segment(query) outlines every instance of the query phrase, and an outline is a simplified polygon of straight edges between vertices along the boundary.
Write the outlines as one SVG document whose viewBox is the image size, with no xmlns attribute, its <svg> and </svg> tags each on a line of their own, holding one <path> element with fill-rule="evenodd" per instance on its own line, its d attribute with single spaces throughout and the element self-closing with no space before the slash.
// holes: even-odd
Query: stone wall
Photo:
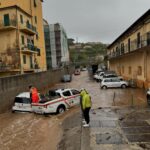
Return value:
<svg viewBox="0 0 150 150">
<path fill-rule="evenodd" d="M 29 91 L 28 87 L 29 85 L 33 85 L 41 92 L 51 87 L 55 84 L 61 81 L 61 78 L 65 71 L 61 69 L 57 69 L 59 70 L 55 70 L 49 71 L 36 73 L 28 74 L 13 76 L 2 78 L 0 78 L 0 113 L 1 113 L 11 108 L 12 104 L 13 104 L 14 98 L 18 93 L 26 91 Z"/>
</svg>

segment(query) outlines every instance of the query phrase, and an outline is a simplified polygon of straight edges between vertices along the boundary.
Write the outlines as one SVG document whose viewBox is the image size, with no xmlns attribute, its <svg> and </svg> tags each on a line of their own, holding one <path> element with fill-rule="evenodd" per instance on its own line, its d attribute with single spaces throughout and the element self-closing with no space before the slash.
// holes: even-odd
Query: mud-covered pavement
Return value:
<svg viewBox="0 0 150 150">
<path fill-rule="evenodd" d="M 90 79 L 87 72 L 83 72 L 78 76 L 73 76 L 73 81 L 70 83 L 62 83 L 58 84 L 53 88 L 64 88 L 71 87 L 79 89 L 84 88 L 88 90 L 92 97 L 93 104 L 91 114 L 91 129 L 83 129 L 81 122 L 80 108 L 78 107 L 73 108 L 60 115 L 50 115 L 46 117 L 41 115 L 38 115 L 30 113 L 15 113 L 7 112 L 3 114 L 0 114 L 0 150 L 57 150 L 77 150 L 84 149 L 84 145 L 86 145 L 86 150 L 90 149 L 95 142 L 96 144 L 96 132 L 100 134 L 98 127 L 98 132 L 94 126 L 98 123 L 92 123 L 96 120 L 96 115 L 100 114 L 105 115 L 105 109 L 111 108 L 124 108 L 124 111 L 117 111 L 116 116 L 114 117 L 117 121 L 123 121 L 132 114 L 127 115 L 131 110 L 126 111 L 126 108 L 130 107 L 134 108 L 139 109 L 147 107 L 145 95 L 145 91 L 138 89 L 133 89 L 129 88 L 125 89 L 115 89 L 101 90 L 99 84 Z M 107 149 L 112 144 L 109 144 L 104 148 Z M 148 116 L 144 121 L 149 120 Z M 143 116 L 146 113 L 142 112 Z M 125 144 L 128 144 L 127 139 Z M 107 118 L 105 116 L 102 120 Z M 96 145 L 92 148 L 95 149 Z M 103 109 L 104 113 L 101 113 Z M 145 130 L 144 128 L 140 130 Z M 134 114 L 134 111 L 131 113 Z M 110 109 L 110 113 L 112 110 Z M 105 138 L 109 138 L 109 136 Z"/>
</svg>

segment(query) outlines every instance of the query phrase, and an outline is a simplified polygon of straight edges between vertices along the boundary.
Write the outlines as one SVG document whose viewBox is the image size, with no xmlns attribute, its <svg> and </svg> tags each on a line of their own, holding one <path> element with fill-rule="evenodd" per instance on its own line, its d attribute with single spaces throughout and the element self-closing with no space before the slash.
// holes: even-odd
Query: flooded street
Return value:
<svg viewBox="0 0 150 150">
<path fill-rule="evenodd" d="M 53 115 L 45 116 L 29 113 L 15 113 L 7 112 L 3 114 L 0 114 L 0 150 L 54 150 L 56 149 L 63 150 L 69 149 L 76 150 L 80 149 L 81 139 L 81 135 L 80 134 L 82 129 L 81 128 L 80 108 L 78 106 L 71 109 L 60 115 Z M 53 88 L 78 88 L 76 89 L 86 88 L 91 95 L 93 103 L 92 109 L 94 110 L 106 107 L 119 106 L 119 107 L 134 106 L 143 108 L 147 106 L 146 100 L 145 93 L 142 89 L 134 89 L 130 88 L 124 89 L 110 89 L 104 90 L 100 89 L 100 85 L 89 77 L 87 71 L 81 73 L 81 75 L 77 76 L 73 76 L 73 81 L 69 83 L 62 83 L 58 84 Z M 72 139 L 72 141 L 67 141 L 68 139 Z M 74 143 L 74 146 L 71 144 Z"/>
</svg>

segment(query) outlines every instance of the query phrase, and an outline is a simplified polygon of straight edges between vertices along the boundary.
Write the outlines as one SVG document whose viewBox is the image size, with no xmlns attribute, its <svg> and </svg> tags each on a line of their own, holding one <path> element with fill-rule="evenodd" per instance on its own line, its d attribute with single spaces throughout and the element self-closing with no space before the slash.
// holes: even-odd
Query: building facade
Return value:
<svg viewBox="0 0 150 150">
<path fill-rule="evenodd" d="M 44 27 L 44 31 L 45 43 L 46 55 L 47 69 L 48 70 L 52 69 L 52 57 L 51 54 L 52 56 L 51 52 L 50 37 L 50 31 L 48 22 L 45 20 L 43 20 Z"/>
<path fill-rule="evenodd" d="M 48 69 L 51 63 L 52 68 L 57 68 L 69 63 L 69 57 L 68 44 L 67 35 L 63 27 L 63 26 L 58 23 L 54 24 L 52 24 L 48 26 L 48 23 L 47 26 L 45 21 L 44 25 L 45 33 L 45 45 L 49 45 L 49 39 L 50 41 L 50 47 L 48 46 L 46 50 L 46 51 L 48 55 L 46 56 L 47 58 L 47 64 L 50 64 L 46 66 Z M 49 56 L 51 54 L 51 59 Z M 48 27 L 49 29 L 49 34 L 48 31 Z M 50 49 L 51 53 L 49 52 Z"/>
<path fill-rule="evenodd" d="M 44 34 L 43 25 L 42 4 L 43 0 L 0 0 L 0 38 L 1 42 L 0 47 L 0 72 L 21 73 L 33 72 L 38 70 L 39 71 L 45 71 L 46 69 L 46 62 L 45 47 Z"/>
<path fill-rule="evenodd" d="M 138 86 L 147 88 L 150 87 L 150 37 L 150 10 L 149 10 L 144 14 L 136 21 L 124 32 L 111 44 L 108 47 L 108 52 L 107 50 L 108 58 L 109 62 L 108 63 L 109 69 L 114 70 L 119 74 L 123 76 L 124 76 L 125 79 L 132 79 L 136 80 Z"/>
</svg>

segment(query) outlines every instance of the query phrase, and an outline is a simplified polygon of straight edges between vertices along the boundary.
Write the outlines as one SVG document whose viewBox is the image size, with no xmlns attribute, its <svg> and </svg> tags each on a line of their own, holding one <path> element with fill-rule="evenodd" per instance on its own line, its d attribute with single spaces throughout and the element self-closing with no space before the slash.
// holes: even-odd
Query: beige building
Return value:
<svg viewBox="0 0 150 150">
<path fill-rule="evenodd" d="M 32 72 L 39 71 L 45 71 L 46 69 L 46 63 L 44 33 L 43 25 L 42 4 L 43 0 L 0 0 L 0 55 L 0 73 L 5 72 L 10 72 L 11 74 L 22 73 Z"/>
<path fill-rule="evenodd" d="M 125 78 L 128 79 L 133 79 L 137 81 L 137 85 L 140 87 L 144 87 L 146 88 L 150 87 L 150 10 L 149 10 L 135 22 L 124 32 L 111 44 L 108 46 L 108 50 L 107 52 L 109 61 L 108 63 L 109 69 L 114 70 Z"/>
</svg>

